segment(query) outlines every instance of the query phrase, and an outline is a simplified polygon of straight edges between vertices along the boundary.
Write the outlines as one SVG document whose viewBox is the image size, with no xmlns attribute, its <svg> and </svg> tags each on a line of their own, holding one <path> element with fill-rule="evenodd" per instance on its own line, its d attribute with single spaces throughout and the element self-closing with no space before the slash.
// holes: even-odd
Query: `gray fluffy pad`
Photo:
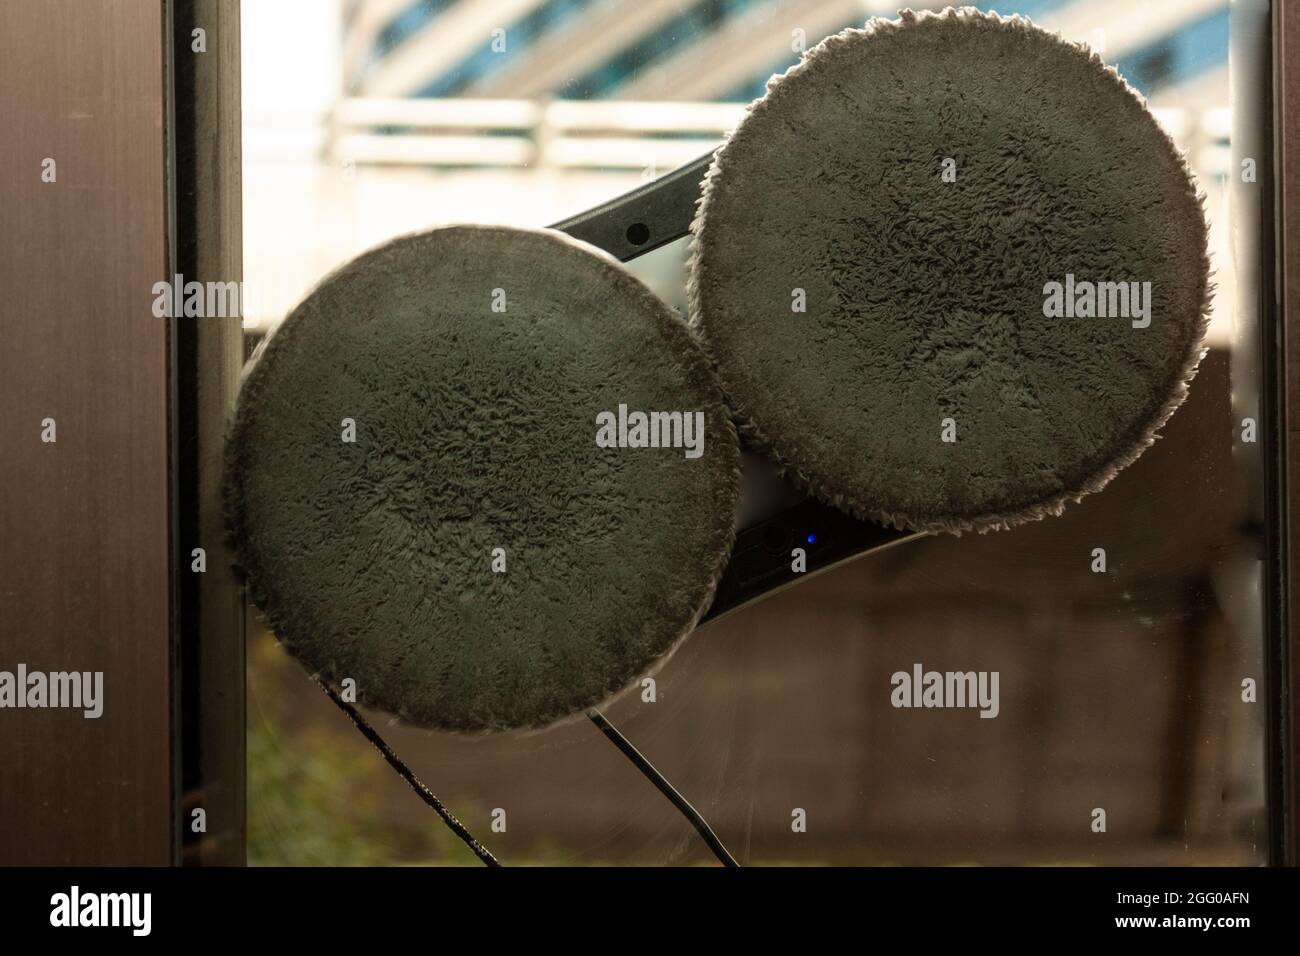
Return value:
<svg viewBox="0 0 1300 956">
<path fill-rule="evenodd" d="M 240 564 L 279 639 L 306 665 L 334 681 L 355 678 L 360 700 L 422 725 L 468 730 L 540 725 L 598 702 L 662 659 L 693 626 L 709 601 L 731 545 L 739 477 L 737 436 L 707 360 L 684 323 L 609 257 L 557 233 L 457 226 L 392 241 L 331 274 L 285 321 L 245 379 L 227 452 L 227 513 Z M 596 415 L 622 403 L 631 410 L 704 411 L 706 427 L 703 457 L 688 460 L 681 448 L 599 448 Z M 341 441 L 344 418 L 355 420 L 356 442 Z M 496 548 L 504 549 L 506 573 L 492 571 Z"/>
<path fill-rule="evenodd" d="M 1041 517 L 1100 487 L 1140 454 L 1182 399 L 1200 356 L 1210 295 L 1204 214 L 1185 162 L 1134 91 L 1095 55 L 1019 20 L 966 10 L 874 22 L 829 38 L 771 84 L 714 160 L 694 227 L 691 307 L 743 428 L 807 489 L 859 515 L 918 530 L 987 530 Z M 1135 329 L 1126 318 L 1046 318 L 1043 287 L 1069 273 L 1078 280 L 1151 282 L 1151 326 Z M 955 422 L 956 443 L 943 442 L 942 421 Z M 806 313 L 792 311 L 796 288 L 806 294 Z M 955 161 L 956 182 L 942 181 L 947 158 Z"/>
</svg>

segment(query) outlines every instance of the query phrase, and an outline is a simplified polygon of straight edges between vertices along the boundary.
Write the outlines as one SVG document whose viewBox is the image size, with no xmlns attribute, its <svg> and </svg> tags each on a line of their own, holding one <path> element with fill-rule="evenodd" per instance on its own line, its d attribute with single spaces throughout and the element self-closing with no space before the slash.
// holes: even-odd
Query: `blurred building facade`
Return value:
<svg viewBox="0 0 1300 956">
<path fill-rule="evenodd" d="M 285 0 L 248 6 L 243 17 L 247 326 L 261 332 L 273 327 L 329 268 L 394 235 L 455 221 L 543 226 L 639 185 L 717 146 L 769 80 L 827 35 L 897 11 L 899 5 L 880 0 Z M 1187 153 L 1207 195 L 1215 260 L 1227 257 L 1223 182 L 1229 161 L 1227 0 L 1026 0 L 980 7 L 1029 16 L 1045 28 L 1093 46 L 1151 101 L 1158 117 Z M 664 255 L 639 266 L 656 292 L 678 305 L 681 264 Z M 1219 271 L 1220 303 L 1232 298 L 1231 274 Z M 1227 317 L 1217 314 L 1212 341 L 1230 337 Z M 945 5 L 913 3 L 915 9 Z"/>
</svg>

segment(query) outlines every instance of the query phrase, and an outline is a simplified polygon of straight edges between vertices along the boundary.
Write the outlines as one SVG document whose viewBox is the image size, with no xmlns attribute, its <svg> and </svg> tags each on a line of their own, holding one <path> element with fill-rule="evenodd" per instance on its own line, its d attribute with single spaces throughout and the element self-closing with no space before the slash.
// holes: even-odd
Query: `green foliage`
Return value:
<svg viewBox="0 0 1300 956">
<path fill-rule="evenodd" d="M 292 696 L 291 687 L 304 679 L 269 636 L 262 634 L 250 640 L 249 668 L 250 702 L 247 744 L 248 856 L 249 865 L 294 866 L 367 866 L 409 863 L 455 864 L 478 863 L 471 852 L 427 810 L 428 825 L 414 829 L 391 822 L 386 807 L 390 798 L 418 800 L 340 713 L 315 718 L 315 710 L 283 714 L 292 708 L 276 704 Z"/>
</svg>

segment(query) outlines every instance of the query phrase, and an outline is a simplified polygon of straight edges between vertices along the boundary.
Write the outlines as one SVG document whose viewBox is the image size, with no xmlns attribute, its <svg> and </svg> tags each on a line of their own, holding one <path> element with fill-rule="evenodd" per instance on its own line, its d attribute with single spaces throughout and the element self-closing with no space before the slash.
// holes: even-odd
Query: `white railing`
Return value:
<svg viewBox="0 0 1300 956">
<path fill-rule="evenodd" d="M 719 143 L 744 115 L 744 103 L 471 99 L 363 99 L 341 99 L 329 120 L 328 151 L 331 162 L 383 165 L 653 169 L 663 171 L 682 165 Z M 1193 163 L 1210 174 L 1227 172 L 1222 143 L 1230 128 L 1229 110 L 1221 108 L 1201 110 L 1161 108 L 1153 112 L 1182 148 L 1194 150 Z"/>
<path fill-rule="evenodd" d="M 726 103 L 461 99 L 346 99 L 339 102 L 331 117 L 330 160 L 363 164 L 466 165 L 526 167 L 671 169 L 692 159 L 716 145 L 744 114 L 744 104 Z"/>
</svg>

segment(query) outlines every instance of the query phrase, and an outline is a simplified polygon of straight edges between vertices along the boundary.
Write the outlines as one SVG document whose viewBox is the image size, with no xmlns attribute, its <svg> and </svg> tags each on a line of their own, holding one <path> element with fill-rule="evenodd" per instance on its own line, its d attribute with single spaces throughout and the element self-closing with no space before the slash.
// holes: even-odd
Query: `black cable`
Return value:
<svg viewBox="0 0 1300 956">
<path fill-rule="evenodd" d="M 704 841 L 724 866 L 735 867 L 739 865 L 699 813 L 634 746 L 599 712 L 593 710 L 588 712 L 588 717 L 605 735 L 656 787 L 691 823 Z"/>
<path fill-rule="evenodd" d="M 345 701 L 329 686 L 316 675 L 311 676 L 333 702 L 346 714 L 357 728 L 381 754 L 389 764 L 421 798 L 425 803 L 434 809 L 444 822 L 475 854 L 488 867 L 501 867 L 500 863 L 488 849 L 478 842 L 468 830 L 414 774 L 383 739 L 352 705 Z"/>
<path fill-rule="evenodd" d="M 393 768 L 421 798 L 486 866 L 498 867 L 502 864 L 468 830 L 419 779 L 356 709 L 316 675 L 312 678 Z M 636 748 L 600 712 L 588 711 L 588 717 L 633 764 L 687 819 L 724 866 L 739 867 L 738 863 L 699 813 Z"/>
</svg>

